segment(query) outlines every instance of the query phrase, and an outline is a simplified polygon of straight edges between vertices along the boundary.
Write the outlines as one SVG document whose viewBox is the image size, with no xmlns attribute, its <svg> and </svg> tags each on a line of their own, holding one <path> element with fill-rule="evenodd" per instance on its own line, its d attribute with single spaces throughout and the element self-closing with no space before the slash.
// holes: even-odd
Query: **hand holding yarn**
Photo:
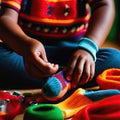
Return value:
<svg viewBox="0 0 120 120">
<path fill-rule="evenodd" d="M 70 84 L 65 78 L 62 71 L 58 72 L 57 74 L 55 74 L 48 79 L 42 88 L 42 93 L 45 99 L 49 100 L 50 101 L 55 101 L 61 98 L 66 94 L 69 89 L 70 91 L 71 86 L 70 88 Z"/>
</svg>

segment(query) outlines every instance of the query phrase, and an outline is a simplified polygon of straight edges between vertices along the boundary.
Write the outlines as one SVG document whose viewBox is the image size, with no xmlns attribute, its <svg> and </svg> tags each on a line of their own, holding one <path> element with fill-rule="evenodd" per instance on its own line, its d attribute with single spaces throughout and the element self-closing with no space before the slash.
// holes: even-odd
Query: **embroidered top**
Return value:
<svg viewBox="0 0 120 120">
<path fill-rule="evenodd" d="M 18 12 L 19 12 L 19 23 L 23 30 L 27 33 L 38 37 L 47 38 L 54 38 L 61 39 L 69 37 L 71 38 L 72 37 L 83 36 L 85 33 L 87 29 L 90 18 L 90 11 L 89 4 L 87 4 L 93 1 L 94 0 L 2 0 L 1 5 L 13 9 Z"/>
</svg>

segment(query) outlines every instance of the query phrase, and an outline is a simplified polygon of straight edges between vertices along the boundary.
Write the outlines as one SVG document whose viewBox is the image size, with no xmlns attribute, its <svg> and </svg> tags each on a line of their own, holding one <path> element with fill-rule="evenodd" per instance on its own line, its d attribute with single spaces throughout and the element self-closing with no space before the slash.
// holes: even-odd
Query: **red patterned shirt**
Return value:
<svg viewBox="0 0 120 120">
<path fill-rule="evenodd" d="M 22 28 L 25 32 L 38 37 L 51 38 L 67 38 L 68 36 L 70 37 L 83 36 L 85 33 L 87 29 L 90 17 L 90 10 L 88 4 L 89 3 L 93 1 L 91 0 L 2 0 L 2 6 L 5 6 L 13 9 L 19 12 L 19 23 Z"/>
</svg>

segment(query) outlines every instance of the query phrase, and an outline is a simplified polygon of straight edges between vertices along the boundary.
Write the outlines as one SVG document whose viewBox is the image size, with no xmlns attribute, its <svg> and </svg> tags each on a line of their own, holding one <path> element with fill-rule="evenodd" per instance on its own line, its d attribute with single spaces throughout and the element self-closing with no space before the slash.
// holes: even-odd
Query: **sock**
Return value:
<svg viewBox="0 0 120 120">
<path fill-rule="evenodd" d="M 56 74 L 50 77 L 43 86 L 42 89 L 42 93 L 44 98 L 50 101 L 55 101 L 63 97 L 67 92 L 70 88 L 70 84 L 65 78 L 62 71 L 61 71 Z"/>
</svg>

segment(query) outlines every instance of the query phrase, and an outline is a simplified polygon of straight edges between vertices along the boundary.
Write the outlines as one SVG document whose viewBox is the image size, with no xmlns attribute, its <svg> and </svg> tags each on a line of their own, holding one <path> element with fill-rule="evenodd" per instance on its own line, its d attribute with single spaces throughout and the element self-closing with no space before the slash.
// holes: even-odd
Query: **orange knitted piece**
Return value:
<svg viewBox="0 0 120 120">
<path fill-rule="evenodd" d="M 120 69 L 116 68 L 112 68 L 108 69 L 104 71 L 99 75 L 98 74 L 97 81 L 101 89 L 116 89 L 120 90 Z"/>
<path fill-rule="evenodd" d="M 84 95 L 85 90 L 81 88 L 78 89 L 68 98 L 62 102 L 61 102 L 57 104 L 55 104 L 56 106 L 60 108 L 63 112 L 64 114 L 64 118 L 70 118 L 71 117 L 77 112 L 86 106 L 90 104 L 95 103 L 87 97 L 85 96 Z"/>
</svg>

